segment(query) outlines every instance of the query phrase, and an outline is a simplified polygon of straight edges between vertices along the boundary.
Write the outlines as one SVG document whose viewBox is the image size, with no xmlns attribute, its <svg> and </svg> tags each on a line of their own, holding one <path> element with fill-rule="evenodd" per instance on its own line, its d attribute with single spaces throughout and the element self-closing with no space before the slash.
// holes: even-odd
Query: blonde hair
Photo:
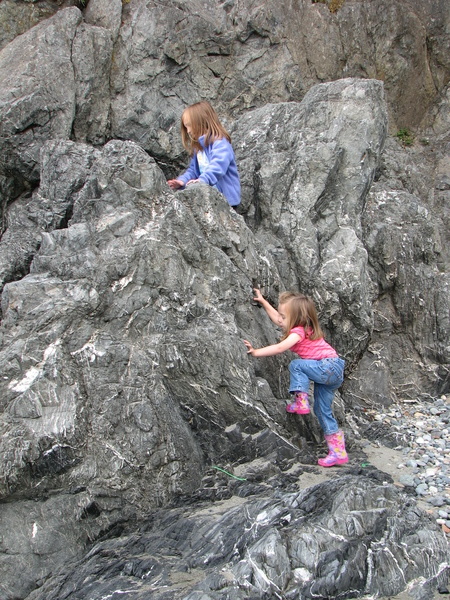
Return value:
<svg viewBox="0 0 450 600">
<path fill-rule="evenodd" d="M 218 139 L 226 138 L 231 144 L 231 138 L 229 134 L 221 124 L 217 114 L 211 105 L 206 101 L 202 101 L 191 105 L 183 111 L 181 119 L 181 133 L 182 143 L 185 149 L 192 155 L 196 152 L 203 149 L 198 140 L 199 136 L 205 135 L 205 147 Z M 189 117 L 193 137 L 191 138 L 183 122 L 183 117 Z"/>
<path fill-rule="evenodd" d="M 317 313 L 316 308 L 311 298 L 300 293 L 296 292 L 283 292 L 279 298 L 279 305 L 283 304 L 288 306 L 286 313 L 286 328 L 281 339 L 285 339 L 289 334 L 292 328 L 299 326 L 303 327 L 307 338 L 311 340 L 316 340 L 325 337 L 320 326 Z"/>
</svg>

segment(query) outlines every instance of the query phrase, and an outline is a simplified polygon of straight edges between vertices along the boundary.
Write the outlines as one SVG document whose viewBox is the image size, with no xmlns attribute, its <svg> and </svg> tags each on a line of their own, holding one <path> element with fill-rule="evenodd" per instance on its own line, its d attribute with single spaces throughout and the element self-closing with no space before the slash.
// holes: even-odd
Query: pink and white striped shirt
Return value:
<svg viewBox="0 0 450 600">
<path fill-rule="evenodd" d="M 321 360 L 327 358 L 337 358 L 338 355 L 332 346 L 326 342 L 323 337 L 316 340 L 310 340 L 308 337 L 308 333 L 301 325 L 290 330 L 289 334 L 294 333 L 300 335 L 300 340 L 290 348 L 291 351 L 296 353 L 303 359 Z"/>
</svg>

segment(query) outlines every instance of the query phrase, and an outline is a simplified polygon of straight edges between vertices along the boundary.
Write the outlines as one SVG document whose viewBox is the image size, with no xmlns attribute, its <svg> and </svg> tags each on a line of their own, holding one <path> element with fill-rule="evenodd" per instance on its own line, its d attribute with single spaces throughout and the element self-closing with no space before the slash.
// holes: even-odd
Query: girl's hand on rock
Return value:
<svg viewBox="0 0 450 600">
<path fill-rule="evenodd" d="M 174 179 L 166 181 L 171 189 L 178 189 L 181 187 L 183 187 L 183 182 L 179 180 L 175 179 Z"/>
<path fill-rule="evenodd" d="M 261 303 L 264 299 L 259 289 L 258 288 L 254 288 L 255 298 L 254 296 L 253 300 Z"/>
<path fill-rule="evenodd" d="M 247 353 L 253 355 L 255 351 L 255 350 L 252 345 L 248 340 L 244 340 L 244 344 L 246 345 L 247 349 Z"/>
</svg>

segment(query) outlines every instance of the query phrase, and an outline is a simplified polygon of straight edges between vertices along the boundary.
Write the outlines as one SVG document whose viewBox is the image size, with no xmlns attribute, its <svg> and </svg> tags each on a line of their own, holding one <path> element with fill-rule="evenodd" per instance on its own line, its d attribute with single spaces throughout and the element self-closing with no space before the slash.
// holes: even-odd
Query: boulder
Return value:
<svg viewBox="0 0 450 600">
<path fill-rule="evenodd" d="M 42 21 L 52 16 L 62 8 L 70 6 L 82 6 L 83 0 L 3 0 L 0 4 L 0 50 L 18 36 L 24 33 Z"/>
<path fill-rule="evenodd" d="M 45 503 L 46 495 L 57 489 L 90 491 L 81 505 L 98 507 L 94 530 L 77 501 L 68 504 L 65 492 L 52 499 L 55 527 L 75 532 L 69 550 L 75 554 L 81 543 L 120 519 L 167 503 L 174 495 L 191 493 L 198 487 L 205 461 L 232 452 L 233 443 L 223 432 L 231 423 L 240 422 L 250 431 L 268 426 L 283 435 L 282 421 L 287 419 L 282 404 L 267 387 L 257 386 L 242 340 L 245 321 L 246 333 L 257 330 L 248 311 L 252 290 L 247 268 L 257 277 L 270 266 L 274 283 L 278 275 L 267 253 L 257 243 L 243 221 L 216 190 L 206 187 L 173 195 L 156 163 L 140 148 L 132 142 L 110 142 L 101 150 L 62 141 L 47 145 L 40 198 L 46 198 L 42 211 L 59 197 L 61 209 L 72 214 L 66 226 L 44 232 L 27 276 L 6 284 L 2 296 L 2 391 L 0 491 L 2 498 L 35 499 Z M 56 551 L 42 552 L 33 569 L 34 577 L 42 576 L 68 556 Z M 10 565 L 8 555 L 15 544 L 9 539 L 1 562 Z M 25 544 L 22 557 L 25 565 L 32 547 Z M 12 590 L 15 584 L 5 579 L 3 585 Z M 65 172 L 66 178 L 54 177 Z"/>
<path fill-rule="evenodd" d="M 258 237 L 270 251 L 283 275 L 285 285 L 312 295 L 316 300 L 330 340 L 351 364 L 361 356 L 370 338 L 373 325 L 372 301 L 373 285 L 370 276 L 367 250 L 364 245 L 361 220 L 367 194 L 375 175 L 387 133 L 387 118 L 381 82 L 349 79 L 313 87 L 301 103 L 282 103 L 269 105 L 246 114 L 237 121 L 233 130 L 235 148 L 242 176 L 242 201 L 247 220 Z M 339 335 L 337 340 L 333 335 L 338 322 Z M 260 283 L 270 295 L 270 290 L 264 281 Z"/>
<path fill-rule="evenodd" d="M 0 174 L 5 175 L 12 174 L 15 178 L 36 184 L 39 179 L 39 150 L 43 142 L 52 138 L 66 139 L 70 137 L 76 104 L 76 86 L 71 58 L 76 29 L 83 17 L 77 8 L 69 8 L 59 12 L 55 16 L 40 23 L 21 36 L 17 37 L 0 52 L 0 140 Z"/>
<path fill-rule="evenodd" d="M 273 493 L 244 500 L 238 497 L 209 506 L 193 506 L 188 513 L 178 508 L 155 511 L 150 519 L 143 521 L 139 528 L 127 527 L 120 537 L 111 537 L 95 545 L 87 556 L 44 584 L 42 588 L 29 596 L 30 600 L 51 600 L 98 596 L 105 597 L 125 592 L 132 600 L 163 599 L 215 600 L 255 598 L 345 598 L 363 596 L 391 597 L 402 592 L 406 581 L 410 582 L 408 597 L 434 598 L 433 591 L 439 586 L 445 587 L 446 543 L 438 531 L 431 532 L 425 516 L 418 514 L 409 500 L 401 496 L 394 486 L 349 475 L 294 492 L 275 490 L 270 478 L 265 485 Z M 244 494 L 249 482 L 239 482 L 235 490 Z M 421 583 L 415 576 L 422 574 Z M 397 511 L 400 502 L 404 510 Z"/>
<path fill-rule="evenodd" d="M 40 177 L 40 149 L 45 142 L 53 139 L 69 139 L 73 133 L 79 140 L 95 144 L 104 144 L 108 125 L 109 101 L 109 68 L 112 52 L 112 37 L 108 30 L 82 23 L 82 15 L 78 8 L 73 7 L 64 9 L 17 37 L 0 52 L 0 183 L 4 193 L 2 206 L 37 184 Z"/>
</svg>

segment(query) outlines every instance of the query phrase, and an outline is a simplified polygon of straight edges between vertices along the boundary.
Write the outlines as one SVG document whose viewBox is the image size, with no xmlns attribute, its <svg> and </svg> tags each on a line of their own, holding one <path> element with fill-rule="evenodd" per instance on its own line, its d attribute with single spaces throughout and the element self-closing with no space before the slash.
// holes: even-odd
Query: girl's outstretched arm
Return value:
<svg viewBox="0 0 450 600">
<path fill-rule="evenodd" d="M 291 333 L 288 337 L 277 344 L 272 345 L 260 348 L 253 348 L 252 344 L 248 340 L 244 340 L 244 344 L 246 345 L 247 349 L 247 353 L 255 357 L 266 357 L 275 355 L 280 354 L 291 348 L 294 344 L 300 340 L 300 335 L 295 333 Z"/>
<path fill-rule="evenodd" d="M 190 163 L 187 169 L 181 174 L 175 180 L 181 182 L 183 188 L 187 182 L 199 178 L 200 172 L 196 153 L 191 158 Z"/>
<path fill-rule="evenodd" d="M 281 319 L 280 315 L 276 309 L 264 298 L 258 288 L 254 288 L 255 296 L 253 300 L 260 303 L 266 311 L 269 317 L 273 322 L 279 326 L 281 326 Z"/>
</svg>

